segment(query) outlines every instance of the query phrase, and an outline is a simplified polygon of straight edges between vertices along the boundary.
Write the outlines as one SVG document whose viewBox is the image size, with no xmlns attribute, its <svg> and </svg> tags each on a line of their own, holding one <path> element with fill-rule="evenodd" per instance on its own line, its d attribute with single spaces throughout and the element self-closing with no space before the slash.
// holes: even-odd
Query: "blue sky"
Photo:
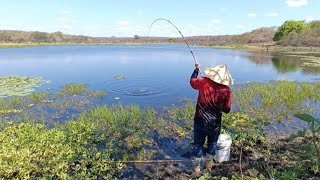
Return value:
<svg viewBox="0 0 320 180">
<path fill-rule="evenodd" d="M 320 0 L 227 0 L 223 1 L 211 0 L 157 0 L 89 0 L 2 0 L 0 7 L 0 29 L 53 32 L 58 31 L 68 34 L 99 36 L 133 37 L 135 34 L 142 36 L 147 35 L 150 24 L 157 18 L 165 18 L 171 21 L 180 29 L 184 36 L 209 35 L 238 34 L 250 31 L 260 27 L 280 26 L 285 20 L 304 20 L 308 21 L 320 19 Z M 180 37 L 179 33 L 168 23 L 164 21 L 158 21 L 153 26 L 149 36 Z"/>
</svg>

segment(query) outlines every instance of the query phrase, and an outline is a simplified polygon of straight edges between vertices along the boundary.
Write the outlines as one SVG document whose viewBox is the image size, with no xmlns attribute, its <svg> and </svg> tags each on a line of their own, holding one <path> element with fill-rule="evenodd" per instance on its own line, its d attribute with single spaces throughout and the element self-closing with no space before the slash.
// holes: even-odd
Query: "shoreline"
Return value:
<svg viewBox="0 0 320 180">
<path fill-rule="evenodd" d="M 261 51 L 280 52 L 285 51 L 302 52 L 306 52 L 306 51 L 314 53 L 319 53 L 320 55 L 320 47 L 303 47 L 283 46 L 271 45 L 257 44 L 253 45 L 249 44 L 241 45 L 233 44 L 235 45 L 218 45 L 212 46 L 192 45 L 189 46 L 204 47 L 202 48 L 224 49 L 245 50 L 252 51 Z M 0 49 L 11 48 L 15 48 L 36 47 L 59 46 L 116 46 L 123 45 L 132 46 L 137 45 L 135 46 L 152 45 L 185 45 L 185 43 L 137 43 L 130 42 L 126 43 L 0 43 Z"/>
</svg>

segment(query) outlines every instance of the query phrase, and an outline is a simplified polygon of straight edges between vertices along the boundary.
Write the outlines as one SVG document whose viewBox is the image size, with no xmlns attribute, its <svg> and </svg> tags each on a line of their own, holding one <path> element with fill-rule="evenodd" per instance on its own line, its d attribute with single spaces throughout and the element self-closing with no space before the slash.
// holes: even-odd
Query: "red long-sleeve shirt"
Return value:
<svg viewBox="0 0 320 180">
<path fill-rule="evenodd" d="M 232 100 L 232 94 L 231 90 L 228 86 L 217 83 L 206 77 L 197 78 L 198 74 L 198 69 L 195 69 L 191 77 L 190 81 L 191 87 L 199 91 L 196 108 L 195 119 L 197 121 L 202 121 L 207 124 L 214 124 L 221 123 L 221 118 L 222 114 L 221 111 L 228 113 L 230 112 Z"/>
</svg>

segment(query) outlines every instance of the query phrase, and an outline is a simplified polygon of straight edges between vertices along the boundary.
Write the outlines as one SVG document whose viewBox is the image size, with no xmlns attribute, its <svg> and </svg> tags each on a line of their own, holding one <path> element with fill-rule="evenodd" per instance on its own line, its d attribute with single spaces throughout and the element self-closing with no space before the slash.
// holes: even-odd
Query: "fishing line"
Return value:
<svg viewBox="0 0 320 180">
<path fill-rule="evenodd" d="M 184 41 L 187 45 L 189 49 L 189 50 L 191 53 L 194 60 L 195 64 L 199 64 L 198 63 L 195 57 L 193 52 L 190 47 L 188 42 L 187 42 L 185 38 L 181 32 L 177 27 L 177 26 L 172 23 L 171 21 L 164 18 L 159 18 L 155 20 L 154 20 L 150 26 L 149 29 L 147 37 L 147 41 L 148 43 L 149 35 L 152 25 L 157 21 L 162 20 L 169 22 L 172 26 L 173 25 L 175 29 L 179 32 L 182 37 Z M 202 77 L 202 74 L 200 68 L 199 69 L 200 74 Z"/>
</svg>

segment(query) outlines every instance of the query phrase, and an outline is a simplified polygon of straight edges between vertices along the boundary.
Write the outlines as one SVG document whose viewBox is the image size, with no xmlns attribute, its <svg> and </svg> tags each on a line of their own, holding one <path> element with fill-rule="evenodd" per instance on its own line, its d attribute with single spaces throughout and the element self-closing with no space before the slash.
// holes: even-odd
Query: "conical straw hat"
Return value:
<svg viewBox="0 0 320 180">
<path fill-rule="evenodd" d="M 209 78 L 215 82 L 221 84 L 229 86 L 233 84 L 233 79 L 226 65 L 224 64 L 222 65 L 221 65 L 209 68 L 205 68 L 205 72 L 208 78 Z"/>
</svg>

